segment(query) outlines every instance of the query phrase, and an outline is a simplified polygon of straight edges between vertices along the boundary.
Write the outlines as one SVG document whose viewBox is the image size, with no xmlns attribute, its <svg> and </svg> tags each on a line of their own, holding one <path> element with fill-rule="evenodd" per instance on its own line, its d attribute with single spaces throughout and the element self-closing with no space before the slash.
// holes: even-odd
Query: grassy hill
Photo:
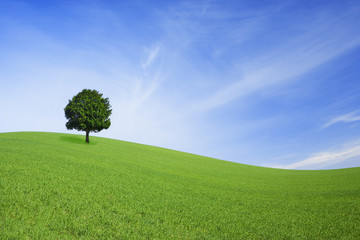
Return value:
<svg viewBox="0 0 360 240">
<path fill-rule="evenodd" d="M 92 137 L 89 144 L 84 143 L 84 136 L 52 133 L 0 133 L 0 239 L 16 238 L 45 239 L 71 239 L 75 238 L 110 239 L 293 239 L 360 239 L 360 168 L 316 171 L 303 171 L 272 169 L 245 165 L 223 161 L 166 149 L 103 138 Z"/>
</svg>

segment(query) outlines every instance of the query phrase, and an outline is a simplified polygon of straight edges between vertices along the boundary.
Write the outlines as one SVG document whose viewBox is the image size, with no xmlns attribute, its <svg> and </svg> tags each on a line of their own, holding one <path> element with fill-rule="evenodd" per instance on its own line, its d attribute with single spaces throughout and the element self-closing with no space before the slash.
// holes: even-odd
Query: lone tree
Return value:
<svg viewBox="0 0 360 240">
<path fill-rule="evenodd" d="M 112 110 L 108 98 L 102 98 L 102 94 L 95 90 L 84 89 L 75 96 L 69 102 L 65 108 L 65 116 L 68 121 L 66 124 L 67 129 L 70 130 L 75 129 L 79 131 L 86 131 L 86 142 L 89 143 L 89 132 L 99 132 L 104 129 L 108 129 L 111 124 L 109 116 L 110 117 Z"/>
</svg>

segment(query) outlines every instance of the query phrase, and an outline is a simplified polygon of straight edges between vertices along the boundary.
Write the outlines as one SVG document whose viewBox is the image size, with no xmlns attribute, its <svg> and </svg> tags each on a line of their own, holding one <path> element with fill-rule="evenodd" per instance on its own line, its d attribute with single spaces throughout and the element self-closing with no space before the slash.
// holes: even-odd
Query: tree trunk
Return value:
<svg viewBox="0 0 360 240">
<path fill-rule="evenodd" d="M 89 131 L 87 129 L 86 134 L 86 143 L 89 143 Z"/>
</svg>

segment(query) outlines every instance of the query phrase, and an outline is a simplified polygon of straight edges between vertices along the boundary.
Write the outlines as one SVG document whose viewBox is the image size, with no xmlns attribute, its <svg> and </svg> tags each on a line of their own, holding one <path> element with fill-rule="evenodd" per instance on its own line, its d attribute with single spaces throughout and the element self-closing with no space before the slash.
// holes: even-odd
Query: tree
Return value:
<svg viewBox="0 0 360 240">
<path fill-rule="evenodd" d="M 75 129 L 79 131 L 86 131 L 86 142 L 89 143 L 89 132 L 99 132 L 104 129 L 108 129 L 111 125 L 110 118 L 109 118 L 112 112 L 111 106 L 108 98 L 102 98 L 102 94 L 95 90 L 84 89 L 75 96 L 69 102 L 65 108 L 65 116 L 68 121 L 66 124 L 66 128 L 69 130 Z"/>
</svg>

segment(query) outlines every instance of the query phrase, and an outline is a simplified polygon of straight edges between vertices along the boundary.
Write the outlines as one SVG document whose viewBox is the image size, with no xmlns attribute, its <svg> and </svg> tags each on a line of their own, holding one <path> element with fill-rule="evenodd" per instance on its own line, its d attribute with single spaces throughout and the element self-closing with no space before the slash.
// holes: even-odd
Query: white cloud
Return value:
<svg viewBox="0 0 360 240">
<path fill-rule="evenodd" d="M 147 53 L 148 54 L 146 59 L 145 61 L 141 63 L 143 70 L 145 70 L 152 65 L 158 56 L 160 51 L 161 47 L 160 45 L 156 45 L 148 49 L 145 50 Z"/>
<path fill-rule="evenodd" d="M 326 128 L 330 127 L 330 126 L 340 122 L 348 123 L 351 122 L 360 121 L 360 115 L 357 115 L 358 111 L 355 111 L 353 112 L 339 116 L 333 118 L 326 122 L 321 128 L 321 130 Z"/>
<path fill-rule="evenodd" d="M 266 164 L 265 166 L 269 167 L 287 169 L 322 169 L 330 167 L 333 165 L 341 163 L 346 161 L 351 160 L 355 161 L 359 163 L 360 161 L 360 141 L 348 143 L 338 147 L 334 147 L 327 151 L 312 154 L 311 156 L 303 160 L 294 163 L 288 164 Z"/>
<path fill-rule="evenodd" d="M 249 12 L 245 8 L 243 12 L 223 8 L 212 2 L 194 3 L 190 1 L 183 9 L 176 6 L 160 12 L 165 16 L 147 23 L 157 31 L 149 31 L 146 35 L 132 34 L 137 30 L 136 25 L 127 26 L 116 10 L 90 7 L 91 12 L 75 8 L 76 14 L 92 21 L 75 25 L 74 32 L 80 33 L 73 38 L 80 38 L 79 44 L 66 38 L 57 38 L 58 34 L 43 32 L 39 28 L 31 31 L 30 24 L 15 28 L 13 32 L 25 37 L 23 41 L 16 42 L 24 48 L 4 46 L 12 51 L 2 55 L 8 65 L 2 64 L 1 83 L 6 80 L 6 87 L 0 88 L 0 102 L 4 102 L 0 122 L 0 131 L 35 130 L 66 132 L 63 109 L 70 98 L 83 88 L 95 88 L 109 98 L 113 108 L 112 125 L 109 131 L 102 131 L 99 135 L 160 146 L 227 159 L 235 159 L 239 161 L 239 147 L 249 139 L 239 137 L 239 132 L 250 139 L 249 129 L 261 126 L 269 126 L 268 122 L 244 120 L 239 131 L 234 131 L 234 126 L 227 125 L 219 118 L 208 118 L 203 112 L 227 104 L 235 99 L 247 96 L 257 91 L 285 83 L 336 57 L 359 44 L 360 40 L 359 31 L 347 28 L 348 22 L 340 20 L 333 27 L 334 20 L 308 24 L 301 19 L 301 26 L 295 26 L 298 21 L 289 20 L 291 27 L 302 29 L 299 34 L 288 38 L 280 38 L 282 42 L 271 42 L 264 47 L 260 44 L 258 49 L 251 49 L 253 42 L 260 42 L 263 34 L 275 35 L 268 23 L 272 23 L 273 9 L 264 8 Z M 310 158 L 305 164 L 323 159 L 328 159 L 331 155 L 321 154 Z M 262 146 L 252 146 L 249 142 L 247 152 L 256 151 Z M 337 159 L 351 154 L 334 154 Z M 3 77 L 9 70 L 13 70 L 7 79 Z M 10 39 L 22 37 L 5 34 Z M 19 113 L 25 113 L 26 123 Z M 28 88 L 37 90 L 28 93 Z M 46 116 L 39 121 L 39 116 Z M 240 157 L 246 159 L 245 153 Z M 30 30 L 23 32 L 21 28 Z M 245 48 L 250 50 L 242 53 Z"/>
<path fill-rule="evenodd" d="M 313 25 L 305 25 L 301 27 L 308 29 L 307 33 L 297 37 L 273 50 L 248 61 L 247 63 L 239 62 L 238 69 L 234 71 L 232 78 L 236 80 L 223 88 L 214 92 L 214 93 L 192 107 L 192 111 L 207 111 L 218 107 L 228 103 L 236 99 L 246 96 L 259 90 L 287 83 L 302 75 L 354 48 L 360 45 L 360 36 L 359 32 L 354 33 L 354 29 L 348 27 L 350 19 L 345 16 L 343 20 L 341 17 L 330 20 L 326 18 L 318 21 L 316 26 L 312 23 L 307 23 Z"/>
</svg>

